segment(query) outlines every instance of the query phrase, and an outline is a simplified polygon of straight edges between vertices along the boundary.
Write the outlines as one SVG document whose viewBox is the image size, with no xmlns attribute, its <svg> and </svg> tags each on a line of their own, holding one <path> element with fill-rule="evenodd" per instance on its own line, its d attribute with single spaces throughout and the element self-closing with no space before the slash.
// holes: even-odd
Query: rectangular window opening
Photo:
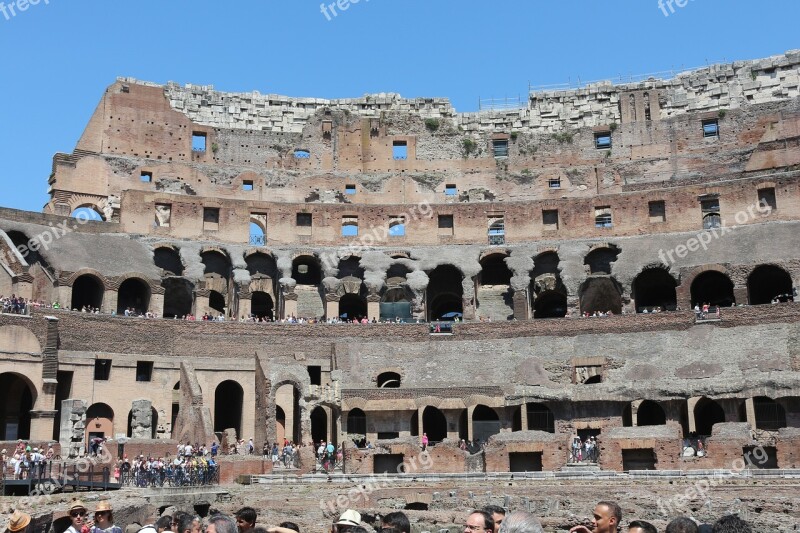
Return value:
<svg viewBox="0 0 800 533">
<path fill-rule="evenodd" d="M 508 158 L 508 140 L 504 139 L 497 139 L 492 141 L 494 157 L 497 158 Z"/>
<path fill-rule="evenodd" d="M 611 132 L 599 132 L 594 135 L 596 149 L 610 149 L 612 146 L 612 141 Z"/>
<path fill-rule="evenodd" d="M 94 365 L 94 380 L 103 381 L 107 381 L 110 377 L 110 373 L 112 362 L 110 359 L 96 359 Z"/>
<path fill-rule="evenodd" d="M 296 227 L 312 227 L 312 214 L 308 213 L 297 213 L 296 218 Z"/>
<path fill-rule="evenodd" d="M 171 204 L 155 204 L 155 214 L 154 227 L 170 227 L 171 221 Z"/>
<path fill-rule="evenodd" d="M 393 141 L 393 160 L 406 160 L 408 157 L 408 150 L 407 141 Z"/>
<path fill-rule="evenodd" d="M 148 182 L 148 183 L 153 181 L 153 173 L 148 171 L 142 171 L 140 175 L 140 181 L 143 182 Z"/>
<path fill-rule="evenodd" d="M 402 237 L 406 235 L 405 220 L 405 216 L 391 216 L 389 222 L 389 237 Z"/>
<path fill-rule="evenodd" d="M 153 362 L 145 361 L 138 361 L 136 369 L 136 382 L 148 382 L 152 381 Z"/>
<path fill-rule="evenodd" d="M 219 228 L 220 211 L 219 208 L 204 208 L 203 213 L 203 231 L 217 231 Z"/>
<path fill-rule="evenodd" d="M 352 184 L 349 184 L 345 186 L 345 194 L 352 195 L 356 194 L 356 185 Z"/>
<path fill-rule="evenodd" d="M 457 188 L 455 184 L 446 184 L 445 187 L 445 195 L 448 196 L 456 196 L 458 192 Z"/>
<path fill-rule="evenodd" d="M 207 146 L 207 134 L 203 132 L 193 132 L 192 137 L 192 152 L 206 152 Z"/>
<path fill-rule="evenodd" d="M 310 385 L 314 385 L 321 386 L 321 366 L 308 366 L 308 372 L 310 380 Z"/>
<path fill-rule="evenodd" d="M 251 180 L 244 180 L 242 184 L 242 190 L 247 191 L 253 191 L 254 189 L 254 182 Z"/>
<path fill-rule="evenodd" d="M 665 201 L 651 201 L 648 203 L 649 219 L 650 223 L 656 223 L 665 222 L 666 219 L 665 214 Z"/>
<path fill-rule="evenodd" d="M 612 214 L 610 206 L 595 207 L 595 224 L 596 228 L 608 228 L 612 227 Z"/>
<path fill-rule="evenodd" d="M 768 206 L 772 209 L 777 209 L 776 196 L 775 188 L 773 186 L 768 188 L 763 188 L 758 190 L 758 200 L 762 208 Z"/>
<path fill-rule="evenodd" d="M 550 177 L 548 181 L 548 187 L 551 189 L 560 189 L 561 187 L 561 181 L 560 177 Z"/>
<path fill-rule="evenodd" d="M 438 215 L 438 229 L 439 235 L 448 236 L 452 236 L 454 233 L 454 220 L 453 215 Z"/>
<path fill-rule="evenodd" d="M 542 217 L 544 228 L 547 230 L 557 230 L 559 226 L 559 217 L 558 210 L 542 210 Z"/>
<path fill-rule="evenodd" d="M 489 217 L 488 222 L 488 241 L 490 245 L 501 245 L 505 244 L 505 230 L 504 217 Z"/>
<path fill-rule="evenodd" d="M 354 237 L 358 236 L 358 216 L 342 216 L 342 226 L 341 235 L 344 237 Z"/>
<path fill-rule="evenodd" d="M 702 120 L 703 136 L 707 138 L 710 137 L 719 137 L 719 127 L 717 119 Z"/>
</svg>

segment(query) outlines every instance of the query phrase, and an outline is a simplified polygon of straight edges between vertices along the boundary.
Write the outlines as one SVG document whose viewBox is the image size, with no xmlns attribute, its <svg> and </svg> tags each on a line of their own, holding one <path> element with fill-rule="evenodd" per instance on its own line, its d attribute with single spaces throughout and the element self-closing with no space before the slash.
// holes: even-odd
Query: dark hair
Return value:
<svg viewBox="0 0 800 533">
<path fill-rule="evenodd" d="M 392 512 L 382 517 L 381 523 L 387 526 L 393 528 L 399 532 L 404 533 L 410 533 L 410 523 L 407 516 L 402 512 Z"/>
<path fill-rule="evenodd" d="M 366 529 L 362 526 L 352 526 L 347 529 L 348 533 L 368 533 Z"/>
<path fill-rule="evenodd" d="M 292 530 L 295 531 L 299 533 L 300 529 L 298 525 L 294 522 L 284 521 L 279 524 L 279 527 Z"/>
<path fill-rule="evenodd" d="M 253 528 L 248 531 L 252 531 L 254 533 L 268 533 L 266 528 L 262 526 L 257 526 Z M 283 527 L 282 525 L 279 527 Z"/>
<path fill-rule="evenodd" d="M 194 516 L 188 513 L 182 513 L 180 514 L 176 513 L 178 525 L 178 533 L 183 533 L 186 531 L 192 531 L 192 524 L 194 520 Z"/>
<path fill-rule="evenodd" d="M 648 533 L 658 533 L 656 527 L 652 524 L 646 521 L 640 520 L 635 520 L 630 523 L 628 527 L 630 529 L 635 528 L 639 528 Z"/>
<path fill-rule="evenodd" d="M 164 515 L 157 520 L 155 524 L 155 528 L 157 529 L 159 528 L 170 529 L 172 521 L 172 516 L 168 515 Z"/>
<path fill-rule="evenodd" d="M 474 510 L 469 514 L 479 514 L 483 516 L 484 522 L 484 530 L 494 530 L 494 522 L 493 518 L 491 514 L 484 510 Z"/>
<path fill-rule="evenodd" d="M 622 511 L 620 507 L 616 502 L 608 501 L 601 501 L 597 503 L 598 506 L 602 505 L 607 507 L 611 512 L 611 513 L 616 519 L 618 527 L 622 520 Z"/>
<path fill-rule="evenodd" d="M 665 532 L 668 533 L 698 533 L 699 529 L 696 523 L 688 517 L 679 517 L 672 520 L 667 526 Z"/>
<path fill-rule="evenodd" d="M 712 533 L 752 533 L 751 527 L 743 520 L 736 515 L 727 515 L 719 519 L 713 526 Z"/>
<path fill-rule="evenodd" d="M 257 511 L 251 507 L 243 507 L 236 512 L 235 515 L 236 519 L 240 518 L 249 523 L 255 524 L 257 517 Z"/>
<path fill-rule="evenodd" d="M 499 514 L 505 516 L 506 514 L 506 510 L 502 507 L 495 505 L 487 505 L 482 509 L 491 515 L 495 514 Z"/>
</svg>

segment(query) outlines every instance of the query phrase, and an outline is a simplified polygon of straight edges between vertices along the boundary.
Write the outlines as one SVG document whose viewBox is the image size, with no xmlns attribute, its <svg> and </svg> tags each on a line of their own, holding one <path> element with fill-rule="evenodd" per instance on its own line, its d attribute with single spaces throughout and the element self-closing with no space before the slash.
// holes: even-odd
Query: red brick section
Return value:
<svg viewBox="0 0 800 533">
<path fill-rule="evenodd" d="M 626 315 L 601 318 L 521 321 L 517 322 L 465 323 L 454 325 L 454 336 L 429 336 L 428 325 L 326 325 L 251 324 L 162 320 L 149 320 L 86 314 L 57 310 L 35 311 L 35 321 L 10 315 L 0 315 L 0 326 L 11 324 L 26 326 L 33 331 L 44 345 L 46 324 L 42 316 L 53 315 L 59 319 L 60 349 L 79 351 L 105 351 L 113 353 L 156 353 L 167 356 L 251 356 L 257 351 L 276 343 L 298 347 L 304 343 L 312 349 L 328 342 L 353 339 L 366 341 L 390 338 L 395 342 L 400 338 L 410 341 L 430 340 L 436 342 L 470 339 L 489 339 L 542 336 L 570 336 L 590 334 L 622 333 L 688 329 L 695 324 L 692 311 L 641 315 Z M 800 322 L 800 303 L 722 309 L 722 320 L 714 325 L 725 328 L 770 323 Z M 157 348 L 152 339 L 158 339 Z"/>
<path fill-rule="evenodd" d="M 372 449 L 345 448 L 345 472 L 349 474 L 374 474 L 375 455 L 392 454 L 402 454 L 406 474 L 435 473 L 461 473 L 468 472 L 467 458 L 468 454 L 453 444 L 447 444 L 441 443 L 429 448 L 424 454 L 419 445 L 403 442 L 378 444 Z"/>
<path fill-rule="evenodd" d="M 226 457 L 222 456 L 218 461 L 220 472 L 220 484 L 231 484 L 236 483 L 238 478 L 243 475 L 272 474 L 272 464 L 271 460 L 260 457 Z"/>
</svg>

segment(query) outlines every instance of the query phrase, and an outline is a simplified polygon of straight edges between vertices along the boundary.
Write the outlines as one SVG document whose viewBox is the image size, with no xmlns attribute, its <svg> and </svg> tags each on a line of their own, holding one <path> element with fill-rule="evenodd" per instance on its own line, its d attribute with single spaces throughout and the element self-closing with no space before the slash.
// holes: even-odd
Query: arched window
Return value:
<svg viewBox="0 0 800 533">
<path fill-rule="evenodd" d="M 399 388 L 401 384 L 401 377 L 399 373 L 393 372 L 383 372 L 378 376 L 377 381 L 377 386 L 380 388 Z"/>
</svg>

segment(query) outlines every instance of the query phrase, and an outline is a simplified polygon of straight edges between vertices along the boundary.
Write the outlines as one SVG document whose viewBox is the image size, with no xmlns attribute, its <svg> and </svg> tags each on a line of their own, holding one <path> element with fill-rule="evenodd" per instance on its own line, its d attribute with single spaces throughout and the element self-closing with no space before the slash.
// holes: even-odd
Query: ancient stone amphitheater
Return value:
<svg viewBox="0 0 800 533">
<path fill-rule="evenodd" d="M 72 154 L 55 154 L 44 213 L 0 209 L 0 294 L 30 298 L 29 314 L 0 314 L 1 441 L 59 442 L 62 457 L 77 456 L 91 437 L 128 437 L 134 450 L 173 451 L 177 439 L 209 443 L 214 439 L 253 438 L 259 450 L 264 442 L 325 440 L 345 445 L 344 475 L 388 472 L 404 462 L 442 476 L 425 489 L 397 489 L 382 502 L 432 512 L 487 503 L 530 505 L 536 479 L 568 510 L 564 489 L 586 505 L 603 491 L 586 491 L 600 480 L 643 515 L 656 513 L 656 497 L 633 490 L 656 479 L 721 469 L 735 477 L 717 487 L 720 497 L 776 530 L 794 530 L 800 501 L 790 478 L 800 466 L 800 308 L 795 302 L 800 267 L 800 50 L 780 56 L 721 65 L 626 85 L 603 83 L 563 91 L 533 92 L 520 107 L 458 114 L 446 99 L 384 94 L 337 100 L 219 92 L 208 86 L 155 84 L 122 77 L 107 88 Z M 271 461 L 223 459 L 223 480 L 272 472 Z M 598 457 L 576 457 L 571 442 L 596 437 Z M 311 474 L 316 468 L 311 447 L 304 447 L 295 474 Z M 568 479 L 580 474 L 592 479 L 570 487 Z M 484 474 L 468 499 L 462 489 Z M 102 220 L 75 218 L 90 209 Z M 433 445 L 423 452 L 419 444 L 424 433 Z M 652 494 L 668 494 L 667 485 L 656 485 Z M 563 511 L 552 530 L 570 521 Z M 459 440 L 479 442 L 464 451 Z"/>
</svg>

